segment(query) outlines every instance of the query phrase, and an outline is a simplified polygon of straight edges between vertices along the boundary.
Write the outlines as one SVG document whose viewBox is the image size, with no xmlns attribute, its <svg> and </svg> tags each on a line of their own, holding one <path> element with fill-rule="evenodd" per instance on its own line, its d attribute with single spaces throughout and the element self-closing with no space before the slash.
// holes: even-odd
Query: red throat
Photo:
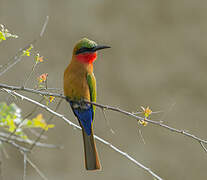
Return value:
<svg viewBox="0 0 207 180">
<path fill-rule="evenodd" d="M 97 56 L 97 53 L 95 52 L 93 53 L 85 53 L 76 55 L 78 61 L 82 62 L 83 63 L 90 64 L 94 62 Z"/>
</svg>

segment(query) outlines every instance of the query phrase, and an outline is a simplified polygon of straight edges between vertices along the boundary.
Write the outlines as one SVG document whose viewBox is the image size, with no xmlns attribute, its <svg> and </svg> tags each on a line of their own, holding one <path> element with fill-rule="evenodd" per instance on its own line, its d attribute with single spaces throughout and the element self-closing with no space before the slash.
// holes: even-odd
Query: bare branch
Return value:
<svg viewBox="0 0 207 180">
<path fill-rule="evenodd" d="M 27 157 L 26 156 L 26 160 L 36 171 L 43 180 L 48 180 L 45 176 L 33 162 Z M 21 153 L 24 155 L 24 154 L 22 151 Z M 24 158 L 24 160 L 25 160 L 25 159 Z"/>
<path fill-rule="evenodd" d="M 44 24 L 40 33 L 40 39 L 42 37 L 44 33 L 47 26 L 49 20 L 49 16 L 46 16 L 46 20 L 45 20 Z"/>
<path fill-rule="evenodd" d="M 0 179 L 3 180 L 2 169 L 2 160 L 0 160 Z"/>
<path fill-rule="evenodd" d="M 14 141 L 20 142 L 21 143 L 25 143 L 31 145 L 35 142 L 34 141 L 29 139 L 23 139 L 13 135 L 11 137 L 10 134 L 6 133 L 0 132 L 0 138 L 2 137 L 6 139 L 8 142 L 8 138 L 10 135 L 10 139 Z M 46 148 L 57 148 L 62 149 L 63 147 L 63 146 L 51 144 L 41 143 L 42 142 L 38 142 L 37 141 L 36 146 Z"/>
<path fill-rule="evenodd" d="M 140 163 L 128 154 L 126 152 L 122 151 L 110 143 L 99 137 L 95 135 L 94 136 L 95 138 L 104 144 L 108 146 L 125 157 L 134 163 L 138 166 L 143 169 L 149 173 L 155 178 L 159 180 L 161 180 L 163 179 L 156 174 L 150 169 L 145 166 L 144 165 Z"/>
<path fill-rule="evenodd" d="M 207 152 L 207 148 L 204 146 L 203 142 L 200 142 L 201 145 L 205 152 Z"/>
<path fill-rule="evenodd" d="M 173 132 L 175 132 L 186 136 L 198 141 L 199 143 L 201 142 L 205 144 L 207 144 L 207 140 L 204 140 L 194 135 L 187 132 L 187 131 L 174 128 L 162 123 L 163 122 L 158 121 L 154 121 L 149 119 L 138 116 L 130 112 L 123 110 L 119 108 L 114 107 L 106 105 L 104 105 L 92 102 L 86 101 L 84 102 L 91 104 L 92 104 L 98 107 L 105 109 L 110 110 L 121 113 L 134 118 L 138 120 L 146 121 L 147 122 L 152 124 L 157 125 L 161 127 L 165 128 Z"/>
<path fill-rule="evenodd" d="M 23 180 L 26 180 L 26 175 L 27 161 L 27 153 L 23 152 L 21 153 L 23 153 L 24 161 L 23 160 L 24 164 L 24 168 L 23 175 Z"/>
<path fill-rule="evenodd" d="M 101 109 L 105 120 L 107 125 L 109 128 L 112 134 L 115 134 L 114 130 L 112 129 L 108 120 L 106 116 L 105 110 L 103 109 Z"/>
<path fill-rule="evenodd" d="M 11 58 L 15 60 L 14 61 L 13 63 L 10 62 L 2 66 L 1 69 L 3 69 L 1 72 L 0 70 L 0 76 L 1 76 L 5 73 L 15 65 L 22 60 L 22 58 L 17 56 L 13 57 L 15 58 Z M 2 68 L 4 67 L 7 66 L 5 69 Z"/>
<path fill-rule="evenodd" d="M 138 116 L 136 114 L 123 110 L 119 108 L 107 105 L 105 105 L 93 102 L 87 101 L 85 101 L 86 103 L 95 105 L 96 106 L 103 109 L 108 110 L 109 110 L 121 113 L 131 117 L 135 119 L 145 121 L 152 124 L 157 125 L 164 128 L 176 133 L 178 133 L 191 138 L 199 142 L 199 143 L 201 142 L 205 144 L 207 144 L 207 140 L 202 139 L 197 136 L 187 132 L 187 131 L 181 129 L 177 129 L 172 127 L 165 124 L 160 121 L 155 121 Z M 16 90 L 29 92 L 41 95 L 58 97 L 61 98 L 66 99 L 66 97 L 64 95 L 56 93 L 52 93 L 43 91 L 39 91 L 34 89 L 27 88 L 15 86 L 11 86 L 4 84 L 0 84 L 0 89 L 3 88 L 12 90 Z"/>
<path fill-rule="evenodd" d="M 37 65 L 37 63 L 36 61 L 32 67 L 32 69 L 29 75 L 26 76 L 26 79 L 23 85 L 24 87 L 28 84 L 27 83 L 30 79 Z"/>
<path fill-rule="evenodd" d="M 51 96 L 62 98 L 66 99 L 65 98 L 65 96 L 57 93 L 52 93 L 44 91 L 32 89 L 31 88 L 27 88 L 18 86 L 12 86 L 5 84 L 0 83 L 0 89 L 3 88 L 7 89 L 12 90 L 22 91 L 29 92 L 40 95 Z"/>
<path fill-rule="evenodd" d="M 94 134 L 94 138 L 106 145 L 115 151 L 119 153 L 134 163 L 138 166 L 143 169 L 150 174 L 155 178 L 158 180 L 164 180 L 161 177 L 156 174 L 150 169 L 145 166 L 126 153 L 127 152 L 122 151 L 110 143 L 99 137 L 95 135 Z M 5 91 L 14 95 L 20 98 L 29 102 L 37 105 L 45 110 L 50 113 L 62 119 L 68 124 L 76 128 L 77 129 L 81 130 L 81 127 L 75 124 L 66 118 L 65 116 L 54 111 L 45 105 L 42 104 L 32 99 L 17 93 L 13 91 L 7 90 L 5 88 Z"/>
<path fill-rule="evenodd" d="M 44 134 L 45 130 L 43 129 L 40 133 L 39 135 L 32 145 L 31 144 L 30 150 L 31 150 L 35 147 L 36 143 L 40 140 L 41 136 Z M 58 103 L 55 109 L 55 111 L 57 111 L 62 101 L 62 98 Z M 52 114 L 52 116 L 50 118 L 47 123 L 50 123 L 48 122 L 52 121 L 53 117 L 54 119 L 54 114 Z"/>
<path fill-rule="evenodd" d="M 13 146 L 19 150 L 23 152 L 29 152 L 29 149 L 28 149 L 17 144 L 13 141 L 11 140 L 5 139 L 7 138 L 0 137 L 0 141 L 5 142 L 3 143 L 7 143 Z"/>
</svg>

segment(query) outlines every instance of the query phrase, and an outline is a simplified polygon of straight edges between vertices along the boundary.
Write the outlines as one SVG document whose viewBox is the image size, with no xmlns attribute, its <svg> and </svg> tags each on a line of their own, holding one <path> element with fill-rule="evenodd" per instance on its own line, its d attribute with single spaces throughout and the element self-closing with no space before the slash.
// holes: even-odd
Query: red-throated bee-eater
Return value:
<svg viewBox="0 0 207 180">
<path fill-rule="evenodd" d="M 85 161 L 85 165 L 87 170 L 97 170 L 101 168 L 94 140 L 93 133 L 93 123 L 95 112 L 95 106 L 90 104 L 83 103 L 83 100 L 91 101 L 92 102 L 96 102 L 96 81 L 95 77 L 93 73 L 93 63 L 96 59 L 97 55 L 97 51 L 103 49 L 111 47 L 107 46 L 103 46 L 99 45 L 93 41 L 86 38 L 83 38 L 76 44 L 73 50 L 72 60 L 66 69 L 64 73 L 64 93 L 74 113 L 78 120 L 82 130 L 84 145 Z"/>
</svg>

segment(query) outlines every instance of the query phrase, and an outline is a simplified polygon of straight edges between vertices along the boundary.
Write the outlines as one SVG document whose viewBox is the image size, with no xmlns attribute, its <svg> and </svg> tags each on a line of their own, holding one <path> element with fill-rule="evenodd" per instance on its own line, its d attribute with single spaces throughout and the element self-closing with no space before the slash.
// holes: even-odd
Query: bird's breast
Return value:
<svg viewBox="0 0 207 180">
<path fill-rule="evenodd" d="M 90 94 L 88 85 L 86 77 L 87 73 L 86 71 L 79 69 L 74 69 L 69 66 L 68 67 L 65 71 L 64 76 L 64 92 L 65 96 L 69 97 L 72 100 L 82 100 L 80 99 L 90 100 Z"/>
</svg>

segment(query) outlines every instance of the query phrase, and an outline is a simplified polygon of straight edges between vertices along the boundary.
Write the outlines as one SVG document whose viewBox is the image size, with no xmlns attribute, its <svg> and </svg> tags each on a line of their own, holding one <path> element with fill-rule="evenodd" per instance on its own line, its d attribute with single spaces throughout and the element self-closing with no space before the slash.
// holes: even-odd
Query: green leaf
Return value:
<svg viewBox="0 0 207 180">
<path fill-rule="evenodd" d="M 30 56 L 31 52 L 30 51 L 33 47 L 32 43 L 29 48 L 25 50 L 23 50 L 22 56 Z"/>
<path fill-rule="evenodd" d="M 3 33 L 0 31 L 0 43 L 2 40 L 6 40 L 6 39 Z"/>
<path fill-rule="evenodd" d="M 6 38 L 18 38 L 18 36 L 14 34 L 11 34 L 8 29 L 5 28 L 4 25 L 0 24 L 0 42 L 4 40 L 6 40 Z"/>
<path fill-rule="evenodd" d="M 0 102 L 0 127 L 1 127 L 5 130 L 11 133 L 14 133 L 15 131 L 15 134 L 23 139 L 28 139 L 27 135 L 25 134 L 24 129 L 31 128 L 40 128 L 45 130 L 46 132 L 49 128 L 53 128 L 55 126 L 52 124 L 47 124 L 43 118 L 42 114 L 37 115 L 36 117 L 31 120 L 29 119 L 25 119 L 23 120 L 21 116 L 21 110 L 17 105 L 13 103 L 9 105 L 8 105 L 5 103 Z M 21 126 L 20 124 L 21 122 Z"/>
</svg>

